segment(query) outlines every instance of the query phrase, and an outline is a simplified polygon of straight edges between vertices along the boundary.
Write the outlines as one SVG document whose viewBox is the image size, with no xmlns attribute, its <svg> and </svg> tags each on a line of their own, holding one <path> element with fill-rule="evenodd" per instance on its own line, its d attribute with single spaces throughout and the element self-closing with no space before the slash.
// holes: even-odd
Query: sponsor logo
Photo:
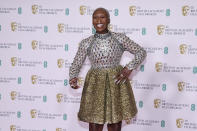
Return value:
<svg viewBox="0 0 197 131">
<path fill-rule="evenodd" d="M 182 128 L 184 123 L 184 120 L 182 118 L 178 118 L 177 120 L 176 118 L 176 124 L 177 128 Z"/>
<path fill-rule="evenodd" d="M 80 28 L 80 26 L 76 27 L 72 25 L 72 26 L 67 24 L 61 23 L 60 22 L 57 26 L 57 29 L 59 33 L 65 33 L 63 32 L 68 33 L 82 33 L 91 31 L 91 28 L 85 26 L 81 26 Z"/>
<path fill-rule="evenodd" d="M 35 84 L 44 85 L 55 85 L 59 83 L 61 83 L 62 85 L 63 81 L 63 80 L 56 79 L 44 78 L 41 76 L 36 75 L 32 75 L 31 78 L 31 83 L 35 85 Z"/>
<path fill-rule="evenodd" d="M 64 60 L 63 59 L 59 59 L 58 58 L 57 63 L 58 68 L 62 68 L 64 63 Z"/>
<path fill-rule="evenodd" d="M 10 131 L 16 131 L 16 126 L 14 125 L 10 125 Z"/>
<path fill-rule="evenodd" d="M 179 35 L 183 36 L 186 35 L 190 33 L 192 33 L 196 30 L 195 29 L 189 28 L 174 28 L 170 27 L 167 25 L 158 25 L 157 28 L 157 34 L 160 35 L 178 35 L 181 36 Z"/>
<path fill-rule="evenodd" d="M 184 54 L 193 55 L 197 54 L 197 48 L 193 47 L 191 46 L 193 45 L 181 44 L 179 47 L 180 54 Z"/>
<path fill-rule="evenodd" d="M 197 8 L 193 6 L 185 5 L 183 6 L 182 7 L 182 15 L 185 16 L 197 16 Z"/>
<path fill-rule="evenodd" d="M 9 43 L 2 43 L 4 42 L 0 43 L 0 50 L 1 48 L 4 49 L 17 48 L 17 43 L 13 43 L 7 42 Z M 18 43 L 18 49 L 21 49 L 22 48 L 22 44 L 20 43 Z"/>
<path fill-rule="evenodd" d="M 137 80 L 131 80 L 130 82 L 133 88 L 138 89 L 151 90 L 158 88 L 160 88 L 161 85 L 160 84 L 152 83 L 143 83 Z"/>
<path fill-rule="evenodd" d="M 11 60 L 11 64 L 12 66 L 16 66 L 17 62 L 17 58 L 16 57 L 12 57 Z"/>
<path fill-rule="evenodd" d="M 170 9 L 148 9 L 138 6 L 133 5 L 129 6 L 129 12 L 130 16 L 154 16 L 163 15 L 170 16 Z"/>
<path fill-rule="evenodd" d="M 32 40 L 31 45 L 33 50 L 52 50 L 63 49 L 63 45 L 59 44 L 46 44 L 42 41 L 34 40 Z M 65 45 L 65 50 L 68 51 L 68 44 Z"/>
<path fill-rule="evenodd" d="M 59 93 L 56 95 L 57 101 L 59 103 L 61 103 L 63 99 L 63 94 Z"/>
<path fill-rule="evenodd" d="M 174 72 L 179 73 L 192 70 L 192 67 L 184 66 L 177 66 L 169 65 L 166 63 L 156 62 L 155 67 L 156 72 Z"/>
<path fill-rule="evenodd" d="M 155 68 L 157 72 L 161 72 L 163 68 L 163 64 L 161 62 L 157 62 L 155 65 Z"/>
<path fill-rule="evenodd" d="M 37 82 L 38 77 L 36 75 L 32 75 L 31 78 L 32 84 L 36 84 Z"/>
<path fill-rule="evenodd" d="M 192 84 L 192 83 L 180 81 L 180 82 L 177 83 L 178 91 L 181 92 L 185 91 L 188 92 L 197 92 L 197 85 Z"/>
<path fill-rule="evenodd" d="M 146 32 L 146 28 L 142 27 L 143 28 L 128 28 L 120 27 L 117 25 L 115 25 L 109 24 L 108 27 L 109 30 L 113 32 L 119 32 L 127 34 L 131 34 L 138 33 L 143 35 L 147 34 L 144 32 Z"/>
<path fill-rule="evenodd" d="M 154 99 L 154 108 L 159 108 L 161 104 L 161 100 L 159 99 Z"/>
<path fill-rule="evenodd" d="M 11 25 L 11 29 L 14 33 L 17 29 L 17 25 L 18 26 L 16 22 L 12 22 Z"/>
<path fill-rule="evenodd" d="M 134 124 L 138 126 L 147 126 L 151 127 L 156 126 L 160 126 L 161 122 L 162 124 L 161 128 L 162 126 L 165 127 L 165 121 L 161 120 L 163 121 L 151 119 L 144 119 L 136 118 L 136 117 L 132 119 L 131 123 Z"/>
<path fill-rule="evenodd" d="M 56 128 L 56 131 L 66 131 L 66 129 L 60 128 Z"/>
<path fill-rule="evenodd" d="M 160 99 L 156 98 L 155 100 L 154 98 L 154 108 L 159 109 L 163 109 L 178 110 L 184 110 L 182 109 L 186 110 L 190 110 L 189 107 L 190 109 L 190 105 L 188 103 L 184 104 L 181 104 L 168 102 L 165 100 Z"/>
<path fill-rule="evenodd" d="M 31 32 L 42 31 L 43 29 L 43 27 L 38 25 L 24 25 L 20 23 L 15 22 L 11 22 L 10 26 L 11 24 L 11 31 L 16 32 L 16 31 L 21 32 Z"/>
<path fill-rule="evenodd" d="M 185 82 L 178 82 L 178 91 L 182 92 L 184 90 L 185 86 Z"/>
<path fill-rule="evenodd" d="M 15 100 L 17 95 L 17 92 L 16 91 L 12 91 L 10 94 L 11 98 L 11 100 Z"/>
<path fill-rule="evenodd" d="M 80 103 L 80 97 L 72 97 L 65 94 L 59 93 L 56 95 L 56 101 L 59 103 Z"/>
<path fill-rule="evenodd" d="M 32 14 L 36 15 L 37 14 L 47 15 L 51 15 L 64 14 L 64 10 L 65 11 L 65 15 L 69 15 L 69 8 L 64 9 L 60 8 L 45 8 L 41 5 L 37 5 L 36 4 L 32 5 Z"/>
<path fill-rule="evenodd" d="M 35 67 L 39 65 L 42 65 L 43 62 L 39 61 L 28 61 L 24 60 L 21 58 L 11 57 L 11 66 L 15 67 L 13 66 L 24 67 Z"/>
<path fill-rule="evenodd" d="M 36 109 L 32 109 L 30 112 L 31 116 L 31 118 L 36 118 L 37 116 L 37 110 Z"/>
<path fill-rule="evenodd" d="M 17 78 L 11 77 L 0 77 L 0 83 L 11 83 L 13 81 L 17 83 Z M 18 80 L 20 78 L 19 76 Z M 19 82 L 18 84 L 20 84 Z"/>
<path fill-rule="evenodd" d="M 17 13 L 18 10 L 18 14 L 21 14 L 22 12 L 22 8 L 20 7 L 18 7 L 18 9 L 15 7 L 0 7 L 0 14 L 6 14 L 15 13 L 13 14 Z"/>
<path fill-rule="evenodd" d="M 64 114 L 49 113 L 43 112 L 40 110 L 35 109 L 31 109 L 30 112 L 30 117 L 33 119 L 49 119 L 53 120 L 54 119 L 62 119 Z"/>
</svg>

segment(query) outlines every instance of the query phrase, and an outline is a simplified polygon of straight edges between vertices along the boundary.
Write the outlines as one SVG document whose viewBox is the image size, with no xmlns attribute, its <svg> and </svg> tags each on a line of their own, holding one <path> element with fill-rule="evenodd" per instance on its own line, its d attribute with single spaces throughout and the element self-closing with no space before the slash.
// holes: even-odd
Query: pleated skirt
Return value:
<svg viewBox="0 0 197 131">
<path fill-rule="evenodd" d="M 104 124 L 107 123 L 111 124 L 113 123 L 117 123 L 123 120 L 128 120 L 132 118 L 136 115 L 137 111 L 137 109 L 133 92 L 129 80 L 126 80 L 126 82 L 118 85 L 115 82 L 114 76 L 115 76 L 124 68 L 121 66 L 116 66 L 118 67 L 107 69 L 90 69 L 87 74 L 85 79 L 84 88 L 83 88 L 81 100 L 80 107 L 78 115 L 79 120 L 82 121 L 90 123 Z"/>
</svg>

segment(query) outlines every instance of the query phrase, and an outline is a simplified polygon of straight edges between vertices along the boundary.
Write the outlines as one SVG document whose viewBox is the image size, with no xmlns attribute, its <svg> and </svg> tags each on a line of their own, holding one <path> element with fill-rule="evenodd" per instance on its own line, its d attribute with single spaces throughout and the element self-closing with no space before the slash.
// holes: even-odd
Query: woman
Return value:
<svg viewBox="0 0 197 131">
<path fill-rule="evenodd" d="M 89 57 L 91 64 L 91 68 L 87 73 L 82 94 L 80 109 L 78 115 L 79 120 L 89 123 L 89 131 L 103 131 L 103 125 L 107 122 L 108 131 L 120 131 L 121 129 L 122 120 L 129 120 L 136 115 L 137 111 L 136 105 L 134 97 L 128 77 L 131 73 L 134 68 L 135 70 L 144 59 L 146 55 L 145 50 L 137 44 L 132 41 L 128 37 L 121 33 L 110 32 L 107 27 L 110 22 L 110 18 L 109 13 L 106 9 L 102 8 L 97 8 L 94 12 L 92 16 L 93 24 L 96 30 L 96 34 L 85 39 L 81 41 L 77 53 L 71 66 L 69 72 L 70 79 L 70 83 L 71 87 L 75 89 L 80 88 L 77 84 L 77 78 L 81 67 L 87 56 Z M 120 64 L 120 60 L 122 55 L 124 51 L 128 51 L 136 56 L 131 62 L 130 62 L 123 68 Z"/>
</svg>

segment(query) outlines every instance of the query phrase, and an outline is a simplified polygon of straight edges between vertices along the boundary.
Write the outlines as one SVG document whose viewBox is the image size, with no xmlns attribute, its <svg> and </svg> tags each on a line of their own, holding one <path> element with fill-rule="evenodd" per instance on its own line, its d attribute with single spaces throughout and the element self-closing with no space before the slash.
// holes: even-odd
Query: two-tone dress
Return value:
<svg viewBox="0 0 197 131">
<path fill-rule="evenodd" d="M 103 124 L 106 123 L 118 123 L 119 121 L 126 120 L 130 119 L 136 115 L 137 111 L 135 100 L 131 86 L 129 81 L 127 78 L 126 82 L 119 84 L 115 84 L 114 76 L 115 76 L 124 68 L 120 65 L 120 61 L 124 51 L 127 51 L 134 55 L 134 59 L 125 65 L 129 70 L 135 69 L 139 66 L 146 56 L 146 51 L 142 47 L 137 44 L 124 34 L 122 33 L 109 32 L 105 34 L 95 34 L 81 41 L 77 52 L 69 71 L 69 75 L 70 79 L 77 77 L 80 71 L 81 67 L 85 60 L 88 55 L 89 61 L 90 59 L 91 67 L 86 76 L 83 90 L 81 99 L 80 108 L 78 115 L 79 120 L 91 123 Z"/>
</svg>

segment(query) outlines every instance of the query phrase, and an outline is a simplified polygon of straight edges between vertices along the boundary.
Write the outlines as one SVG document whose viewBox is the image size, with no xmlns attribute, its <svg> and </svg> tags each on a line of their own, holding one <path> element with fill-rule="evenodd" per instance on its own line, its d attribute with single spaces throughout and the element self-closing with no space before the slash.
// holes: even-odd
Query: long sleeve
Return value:
<svg viewBox="0 0 197 131">
<path fill-rule="evenodd" d="M 122 33 L 118 33 L 116 34 L 118 41 L 119 39 L 119 41 L 123 46 L 124 51 L 127 51 L 134 55 L 134 59 L 127 64 L 126 63 L 126 67 L 130 70 L 135 69 L 142 63 L 146 56 L 147 55 L 145 50 L 139 45 L 133 41 L 128 37 L 124 34 Z"/>
<path fill-rule="evenodd" d="M 74 58 L 73 63 L 72 63 L 70 68 L 69 71 L 69 78 L 70 80 L 75 77 L 78 77 L 78 75 L 83 64 L 86 58 L 87 54 L 87 43 L 88 45 L 87 41 L 88 43 L 87 39 L 83 39 L 85 40 L 82 40 L 79 44 L 78 50 Z"/>
</svg>

